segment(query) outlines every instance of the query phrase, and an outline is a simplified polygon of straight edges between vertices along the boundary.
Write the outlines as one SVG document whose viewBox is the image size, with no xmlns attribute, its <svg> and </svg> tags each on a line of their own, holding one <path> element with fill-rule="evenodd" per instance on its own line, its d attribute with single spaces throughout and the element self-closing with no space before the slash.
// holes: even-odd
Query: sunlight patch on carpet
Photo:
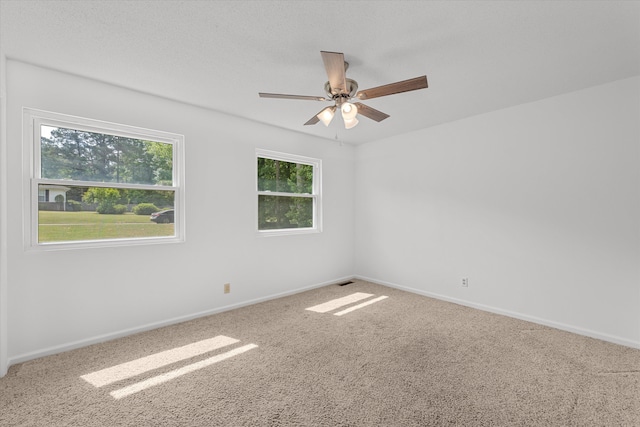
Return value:
<svg viewBox="0 0 640 427">
<path fill-rule="evenodd" d="M 100 387 L 129 378 L 131 378 L 152 370 L 178 362 L 239 342 L 239 340 L 221 335 L 213 338 L 200 341 L 180 347 L 160 352 L 131 361 L 98 371 L 87 374 L 80 377 L 96 387 Z"/>
<path fill-rule="evenodd" d="M 167 382 L 183 375 L 187 374 L 240 354 L 258 347 L 256 344 L 249 344 L 212 357 L 168 372 L 111 392 L 110 395 L 116 399 L 120 399 L 148 388 L 154 386 Z"/>
<path fill-rule="evenodd" d="M 363 293 L 358 292 L 341 298 L 339 298 L 320 304 L 305 309 L 319 313 L 325 313 L 352 303 L 374 296 L 373 294 Z"/>
<path fill-rule="evenodd" d="M 341 316 L 348 313 L 361 308 L 388 298 L 388 296 L 382 296 L 375 298 L 356 305 L 348 308 L 339 312 L 334 313 L 335 316 Z"/>
</svg>

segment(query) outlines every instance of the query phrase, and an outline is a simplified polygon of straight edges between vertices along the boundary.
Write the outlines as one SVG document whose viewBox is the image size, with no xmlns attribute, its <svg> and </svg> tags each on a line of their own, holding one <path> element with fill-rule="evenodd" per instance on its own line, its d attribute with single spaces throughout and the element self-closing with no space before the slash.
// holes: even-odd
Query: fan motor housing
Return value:
<svg viewBox="0 0 640 427">
<path fill-rule="evenodd" d="M 345 80 L 348 91 L 349 92 L 345 93 L 338 89 L 332 89 L 328 80 L 324 86 L 325 91 L 329 97 L 333 99 L 342 98 L 349 98 L 354 97 L 358 89 L 358 83 L 352 79 L 346 78 Z"/>
</svg>

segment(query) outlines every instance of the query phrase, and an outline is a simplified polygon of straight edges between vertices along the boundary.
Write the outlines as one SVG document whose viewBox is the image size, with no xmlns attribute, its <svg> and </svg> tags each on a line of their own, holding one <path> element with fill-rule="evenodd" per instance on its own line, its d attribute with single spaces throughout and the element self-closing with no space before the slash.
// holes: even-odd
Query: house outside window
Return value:
<svg viewBox="0 0 640 427">
<path fill-rule="evenodd" d="M 302 156 L 257 149 L 257 230 L 260 235 L 268 236 L 292 234 L 316 233 L 321 231 L 321 160 Z"/>
<path fill-rule="evenodd" d="M 70 189 L 69 187 L 54 185 L 41 184 L 43 185 L 39 185 L 38 192 L 38 203 L 54 203 L 57 208 L 56 210 L 66 211 L 66 194 Z"/>
<path fill-rule="evenodd" d="M 92 246 L 105 246 L 177 242 L 184 241 L 183 136 L 175 134 L 30 109 L 24 109 L 25 158 L 31 163 L 25 166 L 25 212 L 31 213 L 25 220 L 25 247 L 30 250 L 65 249 Z M 168 210 L 172 215 L 164 215 L 152 220 L 151 213 Z"/>
</svg>

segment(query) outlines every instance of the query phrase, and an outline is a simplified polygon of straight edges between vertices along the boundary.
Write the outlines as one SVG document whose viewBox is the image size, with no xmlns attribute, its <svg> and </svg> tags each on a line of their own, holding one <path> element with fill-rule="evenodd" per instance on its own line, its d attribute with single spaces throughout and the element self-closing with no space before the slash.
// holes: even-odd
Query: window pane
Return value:
<svg viewBox="0 0 640 427">
<path fill-rule="evenodd" d="M 50 185 L 40 184 L 38 190 L 39 197 L 38 208 L 38 242 L 43 243 L 91 240 L 158 237 L 175 235 L 173 210 L 174 202 L 174 191 L 135 190 L 127 189 Z M 154 217 L 150 214 L 164 212 Z"/>
<path fill-rule="evenodd" d="M 59 127 L 54 127 L 42 125 L 40 130 L 41 142 L 41 177 L 47 179 L 59 179 L 161 185 L 171 186 L 173 182 L 173 148 L 171 144 L 123 137 L 100 133 L 89 132 Z"/>
<path fill-rule="evenodd" d="M 313 165 L 300 164 L 278 160 L 258 157 L 258 190 L 262 191 L 283 192 L 287 193 L 312 194 L 313 172 Z"/>
<path fill-rule="evenodd" d="M 259 230 L 298 228 L 308 228 L 313 227 L 313 198 L 309 197 L 299 197 L 271 196 L 259 195 L 258 203 L 259 219 Z"/>
</svg>

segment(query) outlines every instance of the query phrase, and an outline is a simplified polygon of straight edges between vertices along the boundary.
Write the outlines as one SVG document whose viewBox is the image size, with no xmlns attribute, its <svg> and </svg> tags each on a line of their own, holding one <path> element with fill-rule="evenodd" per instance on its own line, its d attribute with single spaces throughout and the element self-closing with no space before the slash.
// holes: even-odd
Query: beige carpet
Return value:
<svg viewBox="0 0 640 427">
<path fill-rule="evenodd" d="M 7 376 L 0 380 L 0 426 L 479 426 L 640 426 L 640 351 L 364 282 L 342 286 L 329 286 L 244 308 L 12 366 Z M 362 299 L 341 305 L 334 301 L 356 293 Z M 370 303 L 352 311 L 346 309 Z"/>
</svg>

